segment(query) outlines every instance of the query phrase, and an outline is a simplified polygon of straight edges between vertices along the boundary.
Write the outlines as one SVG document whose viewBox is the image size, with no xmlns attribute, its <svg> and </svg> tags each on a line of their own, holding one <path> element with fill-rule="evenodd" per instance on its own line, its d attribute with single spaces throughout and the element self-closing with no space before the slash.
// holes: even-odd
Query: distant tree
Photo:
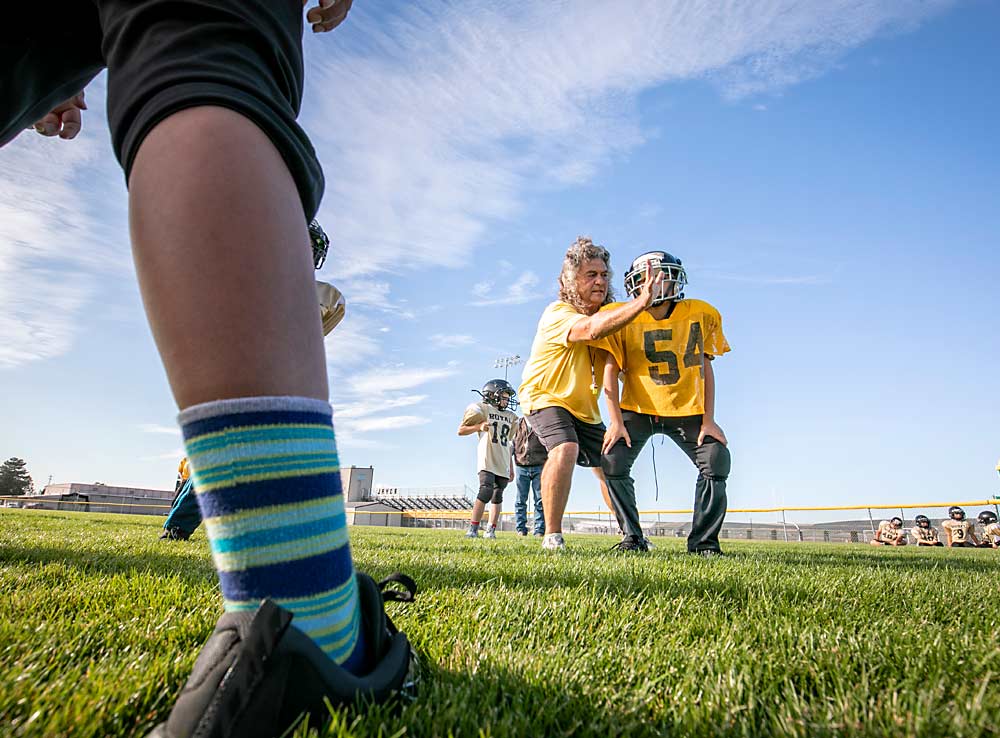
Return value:
<svg viewBox="0 0 1000 738">
<path fill-rule="evenodd" d="M 22 496 L 33 490 L 33 482 L 27 471 L 26 463 L 23 459 L 12 457 L 0 465 L 0 496 Z"/>
</svg>

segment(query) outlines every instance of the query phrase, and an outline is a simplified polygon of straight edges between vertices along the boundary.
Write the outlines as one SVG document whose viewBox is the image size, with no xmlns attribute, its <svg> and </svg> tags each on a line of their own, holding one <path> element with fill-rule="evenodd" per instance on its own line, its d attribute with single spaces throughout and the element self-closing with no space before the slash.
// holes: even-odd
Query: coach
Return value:
<svg viewBox="0 0 1000 738">
<path fill-rule="evenodd" d="M 541 316 L 518 394 L 528 421 L 549 453 L 542 473 L 541 486 L 546 532 L 542 545 L 547 550 L 563 550 L 562 519 L 568 499 L 574 463 L 594 469 L 603 486 L 605 482 L 600 468 L 604 427 L 597 404 L 602 369 L 601 350 L 590 345 L 625 326 L 651 305 L 653 295 L 664 277 L 648 273 L 642 290 L 636 298 L 614 309 L 600 312 L 601 306 L 613 301 L 609 251 L 581 236 L 566 252 L 559 278 L 559 300 L 550 304 Z"/>
</svg>

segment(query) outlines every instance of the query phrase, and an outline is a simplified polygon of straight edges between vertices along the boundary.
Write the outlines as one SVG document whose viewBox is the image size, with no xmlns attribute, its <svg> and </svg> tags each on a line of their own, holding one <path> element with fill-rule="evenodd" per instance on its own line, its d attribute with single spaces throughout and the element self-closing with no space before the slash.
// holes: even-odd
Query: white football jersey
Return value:
<svg viewBox="0 0 1000 738">
<path fill-rule="evenodd" d="M 462 425 L 471 425 L 485 421 L 489 423 L 488 432 L 479 432 L 479 443 L 477 453 L 477 471 L 488 471 L 498 476 L 509 478 L 512 452 L 514 430 L 517 420 L 516 414 L 509 410 L 500 410 L 492 405 L 484 402 L 477 402 L 469 405 L 464 413 Z"/>
</svg>

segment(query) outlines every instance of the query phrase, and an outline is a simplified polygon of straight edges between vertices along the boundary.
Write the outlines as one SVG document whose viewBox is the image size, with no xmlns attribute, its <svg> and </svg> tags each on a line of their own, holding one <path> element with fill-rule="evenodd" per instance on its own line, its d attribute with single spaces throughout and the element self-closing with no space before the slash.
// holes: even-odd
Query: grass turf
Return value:
<svg viewBox="0 0 1000 738">
<path fill-rule="evenodd" d="M 1000 597 L 996 596 L 1000 551 L 888 549 L 832 544 L 729 543 L 725 560 L 705 560 L 682 553 L 682 540 L 664 540 L 648 555 L 611 554 L 607 537 L 570 535 L 564 554 L 543 553 L 537 539 L 501 534 L 497 541 L 465 540 L 459 531 L 353 528 L 352 541 L 357 566 L 378 578 L 398 570 L 412 575 L 421 589 L 414 604 L 388 603 L 387 610 L 420 653 L 425 673 L 419 700 L 399 710 L 337 711 L 321 730 L 299 725 L 296 736 L 978 736 L 1000 734 L 994 718 L 1000 715 Z M 0 734 L 19 736 L 141 736 L 165 716 L 220 612 L 220 598 L 206 540 L 200 530 L 191 542 L 158 542 L 158 520 L 146 517 L 0 510 Z"/>
</svg>

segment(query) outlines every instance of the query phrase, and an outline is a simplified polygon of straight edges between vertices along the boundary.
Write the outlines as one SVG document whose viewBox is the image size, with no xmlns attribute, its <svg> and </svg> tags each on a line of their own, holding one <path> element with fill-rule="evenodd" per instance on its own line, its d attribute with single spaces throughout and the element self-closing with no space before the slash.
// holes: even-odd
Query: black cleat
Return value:
<svg viewBox="0 0 1000 738">
<path fill-rule="evenodd" d="M 191 535 L 192 534 L 178 527 L 171 527 L 169 528 L 165 528 L 159 537 L 159 540 L 176 540 L 185 541 L 190 539 Z"/>
<path fill-rule="evenodd" d="M 611 548 L 612 551 L 629 552 L 648 552 L 650 549 L 647 539 L 636 536 L 625 536 L 622 540 Z"/>
<path fill-rule="evenodd" d="M 364 676 L 355 676 L 335 663 L 304 632 L 289 627 L 294 615 L 268 599 L 263 601 L 257 610 L 223 614 L 199 655 L 193 669 L 166 722 L 157 726 L 147 738 L 277 738 L 306 714 L 321 723 L 330 716 L 327 701 L 334 707 L 370 701 L 380 704 L 395 699 L 404 701 L 413 700 L 420 666 L 405 635 L 399 632 L 384 611 L 383 600 L 412 601 L 417 589 L 414 581 L 398 573 L 378 584 L 365 574 L 357 573 L 362 624 L 368 646 L 377 657 L 373 670 Z M 386 589 L 393 582 L 401 584 L 405 590 Z"/>
<path fill-rule="evenodd" d="M 689 551 L 690 554 L 694 554 L 706 559 L 722 559 L 728 556 L 721 551 L 712 549 L 700 549 L 702 550 Z"/>
</svg>

